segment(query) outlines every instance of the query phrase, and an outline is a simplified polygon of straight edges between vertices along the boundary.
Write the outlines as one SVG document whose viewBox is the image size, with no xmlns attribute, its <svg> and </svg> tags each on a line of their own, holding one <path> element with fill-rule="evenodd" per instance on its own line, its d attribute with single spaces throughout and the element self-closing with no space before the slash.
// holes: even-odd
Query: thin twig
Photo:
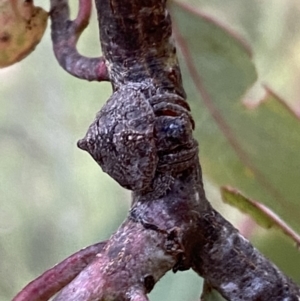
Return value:
<svg viewBox="0 0 300 301">
<path fill-rule="evenodd" d="M 78 14 L 74 21 L 69 20 L 70 16 L 68 2 L 67 0 L 51 0 L 51 8 L 50 15 L 52 22 L 51 27 L 52 31 L 51 31 L 54 53 L 60 65 L 73 76 L 90 81 L 109 81 L 105 60 L 102 56 L 97 58 L 90 58 L 80 55 L 77 50 L 76 47 L 77 42 L 81 34 L 88 24 L 91 12 L 91 0 L 80 0 Z"/>
<path fill-rule="evenodd" d="M 101 242 L 96 244 L 92 245 L 81 250 L 70 256 L 61 262 L 45 272 L 40 276 L 28 284 L 19 294 L 14 297 L 12 301 L 43 301 L 49 299 L 60 290 L 69 283 L 90 263 L 94 260 L 97 254 L 101 252 L 107 242 Z"/>
</svg>

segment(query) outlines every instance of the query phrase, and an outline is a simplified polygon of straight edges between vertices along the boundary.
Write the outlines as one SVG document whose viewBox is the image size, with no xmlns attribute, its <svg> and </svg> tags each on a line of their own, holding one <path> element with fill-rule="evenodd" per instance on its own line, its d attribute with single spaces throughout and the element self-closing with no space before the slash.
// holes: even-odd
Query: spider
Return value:
<svg viewBox="0 0 300 301">
<path fill-rule="evenodd" d="M 194 127 L 194 122 L 189 111 L 188 104 L 179 95 L 167 93 L 150 96 L 145 93 L 139 84 L 122 86 L 116 91 L 112 95 L 97 115 L 94 121 L 89 128 L 85 137 L 78 141 L 79 148 L 88 151 L 102 169 L 118 182 L 121 186 L 134 191 L 144 191 L 157 190 L 159 195 L 165 191 L 172 181 L 172 175 L 185 169 L 190 166 L 197 151 L 197 144 L 192 137 L 192 131 Z M 161 176 L 156 177 L 157 173 Z"/>
</svg>

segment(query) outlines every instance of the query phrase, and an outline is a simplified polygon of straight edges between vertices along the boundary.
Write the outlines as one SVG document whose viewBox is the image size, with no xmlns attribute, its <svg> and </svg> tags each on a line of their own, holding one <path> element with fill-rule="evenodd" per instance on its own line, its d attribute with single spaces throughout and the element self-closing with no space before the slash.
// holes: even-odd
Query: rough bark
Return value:
<svg viewBox="0 0 300 301">
<path fill-rule="evenodd" d="M 68 283 L 53 300 L 75 300 L 80 301 L 103 300 L 148 300 L 146 294 L 151 291 L 157 281 L 169 270 L 177 271 L 192 268 L 212 287 L 218 291 L 228 300 L 240 301 L 279 300 L 293 301 L 300 300 L 300 288 L 295 284 L 251 245 L 236 229 L 211 207 L 205 196 L 202 180 L 202 173 L 197 154 L 189 159 L 187 165 L 180 161 L 187 150 L 197 151 L 197 145 L 191 145 L 192 136 L 183 136 L 190 142 L 186 144 L 179 139 L 181 144 L 163 144 L 161 140 L 169 138 L 165 134 L 155 132 L 153 149 L 157 149 L 157 163 L 153 173 L 147 172 L 155 177 L 150 182 L 146 176 L 142 178 L 146 184 L 139 187 L 126 183 L 120 178 L 124 173 L 111 171 L 102 159 L 93 154 L 96 161 L 122 185 L 133 190 L 131 210 L 127 219 L 86 266 L 82 266 L 82 271 L 71 272 L 72 277 L 58 276 L 53 280 L 41 282 L 40 291 L 44 290 L 54 282 L 59 283 L 61 278 L 68 279 Z M 166 9 L 166 0 L 96 0 L 103 52 L 101 61 L 105 63 L 103 80 L 108 79 L 112 82 L 114 93 L 120 91 L 124 85 L 134 84 L 153 109 L 153 117 L 150 124 L 156 131 L 163 128 L 160 122 L 172 117 L 172 123 L 186 113 L 187 123 L 193 127 L 184 98 L 185 94 L 183 88 L 174 45 L 171 38 L 171 21 Z M 68 15 L 59 13 L 68 7 L 66 1 L 52 0 L 52 39 L 57 53 L 63 52 L 60 37 L 64 33 Z M 47 300 L 50 296 L 42 293 L 36 294 L 27 287 L 13 300 Z M 91 152 L 91 147 L 98 143 L 88 131 L 85 149 Z M 153 101 L 153 97 L 162 104 L 158 110 Z M 170 100 L 170 94 L 179 96 L 176 101 Z M 123 111 L 119 112 L 117 125 L 120 124 Z M 80 1 L 81 9 L 90 1 Z M 64 286 L 66 282 L 56 286 L 56 291 Z M 100 118 L 107 116 L 101 111 Z M 99 130 L 93 127 L 93 134 Z M 118 101 L 125 101 L 123 96 Z M 81 20 L 87 19 L 81 16 Z"/>
</svg>

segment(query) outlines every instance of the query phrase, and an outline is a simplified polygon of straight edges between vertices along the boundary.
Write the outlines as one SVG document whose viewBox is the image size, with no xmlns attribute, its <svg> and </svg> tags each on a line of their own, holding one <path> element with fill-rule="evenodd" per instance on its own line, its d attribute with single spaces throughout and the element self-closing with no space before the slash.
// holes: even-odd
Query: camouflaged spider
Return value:
<svg viewBox="0 0 300 301">
<path fill-rule="evenodd" d="M 185 169 L 190 166 L 192 160 L 197 152 L 197 143 L 192 138 L 192 132 L 194 125 L 187 103 L 177 95 L 168 93 L 155 95 L 148 99 L 139 84 L 121 86 L 109 99 L 97 115 L 94 121 L 89 128 L 85 137 L 77 143 L 80 148 L 89 152 L 102 169 L 118 182 L 121 186 L 134 191 L 140 191 L 155 190 L 153 180 L 157 172 L 162 174 L 156 182 L 160 189 L 159 195 L 170 185 L 172 173 Z M 163 170 L 167 172 L 168 176 L 163 175 Z"/>
</svg>

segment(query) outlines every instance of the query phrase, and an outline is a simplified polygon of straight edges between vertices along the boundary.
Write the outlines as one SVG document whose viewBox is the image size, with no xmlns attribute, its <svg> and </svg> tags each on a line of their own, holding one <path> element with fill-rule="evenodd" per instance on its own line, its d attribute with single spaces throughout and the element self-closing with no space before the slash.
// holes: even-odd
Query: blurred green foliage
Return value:
<svg viewBox="0 0 300 301">
<path fill-rule="evenodd" d="M 9 300 L 27 283 L 47 269 L 84 246 L 106 239 L 120 224 L 126 216 L 130 203 L 130 193 L 120 187 L 104 173 L 87 154 L 76 148 L 76 141 L 83 137 L 94 116 L 111 94 L 110 84 L 90 83 L 73 78 L 60 68 L 53 55 L 49 28 L 42 42 L 32 54 L 22 62 L 9 68 L 0 70 L 0 277 L 0 301 Z M 193 6 L 202 9 L 242 35 L 251 45 L 259 79 L 265 82 L 296 109 L 300 107 L 298 88 L 300 57 L 297 52 L 300 38 L 295 29 L 299 27 L 300 4 L 295 0 L 280 1 L 242 0 L 189 0 Z M 202 107 L 201 98 L 196 99 L 198 93 L 190 79 L 184 78 L 197 124 L 196 134 L 200 144 L 208 195 L 215 205 L 227 217 L 240 225 L 244 220 L 240 215 L 238 220 L 231 218 L 234 210 L 218 203 L 217 184 L 226 184 L 233 179 L 235 184 L 242 183 L 240 188 L 255 192 L 254 197 L 272 207 L 288 221 L 290 211 L 292 224 L 299 232 L 300 224 L 296 218 L 300 205 L 296 185 L 299 178 L 286 178 L 281 166 L 277 173 L 276 184 L 284 179 L 288 204 L 282 203 L 253 182 L 253 178 L 241 179 L 244 169 L 236 165 L 232 149 L 213 127 L 208 113 L 201 114 Z M 249 116 L 257 113 L 242 112 L 241 98 L 256 77 L 254 66 L 246 52 L 229 36 L 206 24 L 210 35 L 227 43 L 228 52 L 224 53 L 221 47 L 218 59 L 224 57 L 224 64 L 216 59 L 215 52 L 207 52 L 205 57 L 199 58 L 201 73 L 213 96 L 224 94 L 220 108 L 229 121 L 234 120 L 233 128 L 240 131 L 240 137 L 251 137 L 247 150 L 255 140 L 256 145 L 267 140 L 263 122 L 269 118 L 269 113 L 252 122 L 251 131 L 241 132 L 250 128 L 241 126 Z M 299 254 L 292 244 L 275 231 L 265 233 L 255 228 L 252 237 L 255 244 L 288 274 L 300 283 Z M 198 300 L 202 280 L 190 271 L 174 275 L 170 273 L 160 281 L 150 296 L 150 300 Z M 95 14 L 91 23 L 80 42 L 79 50 L 86 55 L 93 56 L 100 55 L 97 24 Z M 201 45 L 200 30 L 188 28 L 192 18 L 177 15 L 176 20 L 180 26 L 187 26 L 181 35 L 192 36 L 195 45 Z M 300 162 L 294 161 L 298 150 L 292 145 L 298 138 L 287 137 L 287 144 L 293 151 L 286 156 L 286 162 L 279 162 L 284 166 L 291 166 L 297 176 L 300 169 Z M 265 170 L 266 176 L 276 174 L 276 167 L 272 161 L 272 148 L 269 157 L 264 158 L 262 163 L 273 168 Z M 272 140 L 281 139 L 275 135 L 282 130 L 279 123 L 279 132 L 271 126 Z M 299 126 L 299 122 L 291 121 L 289 128 Z M 36 1 L 36 5 L 43 5 L 45 1 Z M 76 1 L 72 2 L 74 15 Z M 252 132 L 253 127 L 261 134 Z M 187 72 L 186 66 L 182 65 L 183 71 Z M 238 69 L 235 63 L 242 62 Z M 260 159 L 260 151 L 255 156 Z M 214 137 L 211 141 L 205 137 Z"/>
</svg>

